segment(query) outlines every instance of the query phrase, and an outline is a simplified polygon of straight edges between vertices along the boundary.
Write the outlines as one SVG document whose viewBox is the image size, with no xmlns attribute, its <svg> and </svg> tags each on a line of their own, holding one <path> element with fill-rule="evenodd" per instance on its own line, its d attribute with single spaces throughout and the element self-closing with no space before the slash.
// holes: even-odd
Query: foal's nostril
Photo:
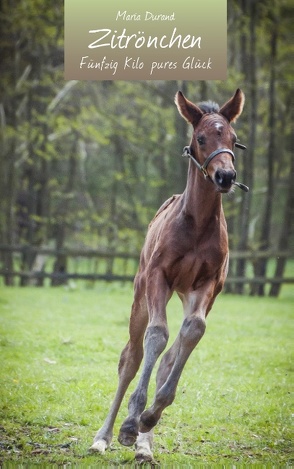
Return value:
<svg viewBox="0 0 294 469">
<path fill-rule="evenodd" d="M 232 170 L 228 171 L 221 169 L 220 169 L 216 171 L 215 176 L 215 180 L 218 185 L 225 188 L 225 187 L 229 187 L 232 185 L 236 178 L 236 172 Z"/>
</svg>

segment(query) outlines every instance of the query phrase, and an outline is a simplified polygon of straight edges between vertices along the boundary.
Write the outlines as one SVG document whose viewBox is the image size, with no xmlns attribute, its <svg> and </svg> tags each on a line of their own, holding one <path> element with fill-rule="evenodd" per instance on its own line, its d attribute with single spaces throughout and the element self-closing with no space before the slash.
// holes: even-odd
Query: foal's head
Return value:
<svg viewBox="0 0 294 469">
<path fill-rule="evenodd" d="M 234 157 L 233 150 L 237 137 L 230 123 L 235 121 L 242 112 L 244 103 L 244 93 L 238 88 L 234 96 L 220 108 L 217 104 L 210 102 L 200 104 L 197 106 L 185 98 L 181 91 L 176 94 L 175 101 L 180 113 L 193 127 L 193 134 L 190 146 L 190 152 L 199 169 L 213 182 L 219 191 L 224 192 L 229 192 L 236 180 L 236 172 L 234 166 Z"/>
</svg>

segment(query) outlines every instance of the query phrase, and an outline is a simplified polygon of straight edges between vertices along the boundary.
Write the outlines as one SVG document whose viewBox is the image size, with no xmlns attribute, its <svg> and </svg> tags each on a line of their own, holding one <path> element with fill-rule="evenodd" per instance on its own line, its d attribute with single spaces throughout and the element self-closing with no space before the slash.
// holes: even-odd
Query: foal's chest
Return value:
<svg viewBox="0 0 294 469">
<path fill-rule="evenodd" d="M 183 292 L 192 288 L 193 290 L 199 288 L 208 281 L 212 280 L 216 282 L 221 281 L 225 274 L 228 254 L 227 251 L 225 251 L 218 249 L 212 249 L 208 250 L 204 249 L 200 250 L 190 251 L 186 253 L 184 257 L 176 261 L 165 270 L 165 274 L 169 284 L 173 290 L 179 290 Z"/>
</svg>

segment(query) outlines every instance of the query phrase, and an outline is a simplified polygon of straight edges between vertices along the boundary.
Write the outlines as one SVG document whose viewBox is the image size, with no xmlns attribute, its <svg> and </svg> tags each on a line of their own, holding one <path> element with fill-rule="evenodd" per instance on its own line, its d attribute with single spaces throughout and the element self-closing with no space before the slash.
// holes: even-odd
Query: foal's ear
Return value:
<svg viewBox="0 0 294 469">
<path fill-rule="evenodd" d="M 227 102 L 222 106 L 219 112 L 221 114 L 230 122 L 235 122 L 242 112 L 245 100 L 245 96 L 243 92 L 239 89 L 237 89 L 233 97 Z"/>
<path fill-rule="evenodd" d="M 179 112 L 184 119 L 185 119 L 195 127 L 197 125 L 203 114 L 203 112 L 194 104 L 185 98 L 185 97 L 181 91 L 176 92 L 175 101 Z"/>
</svg>

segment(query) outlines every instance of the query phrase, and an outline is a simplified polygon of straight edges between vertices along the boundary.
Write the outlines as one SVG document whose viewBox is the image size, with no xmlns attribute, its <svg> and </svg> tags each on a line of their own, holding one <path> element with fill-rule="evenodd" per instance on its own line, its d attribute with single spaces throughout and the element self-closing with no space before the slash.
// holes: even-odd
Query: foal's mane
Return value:
<svg viewBox="0 0 294 469">
<path fill-rule="evenodd" d="M 210 100 L 206 101 L 204 101 L 199 103 L 198 106 L 204 113 L 218 113 L 220 108 L 219 109 L 219 105 L 217 103 Z"/>
</svg>

